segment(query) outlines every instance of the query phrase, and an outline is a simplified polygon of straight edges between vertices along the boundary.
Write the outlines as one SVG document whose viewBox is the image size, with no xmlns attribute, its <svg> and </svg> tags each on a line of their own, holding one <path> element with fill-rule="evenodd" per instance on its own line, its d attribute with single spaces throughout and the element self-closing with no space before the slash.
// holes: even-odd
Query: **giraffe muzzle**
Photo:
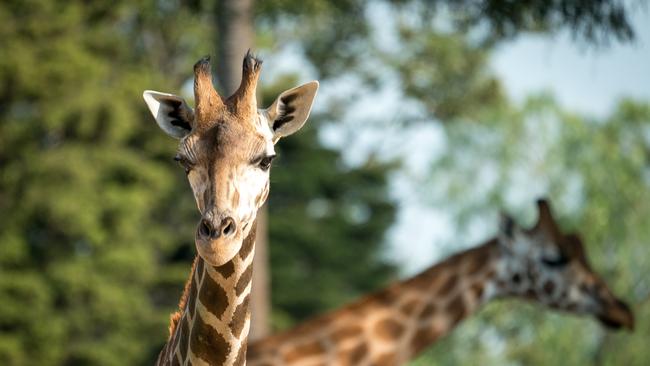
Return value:
<svg viewBox="0 0 650 366">
<path fill-rule="evenodd" d="M 630 331 L 634 330 L 634 316 L 632 311 L 628 305 L 619 299 L 615 299 L 605 304 L 601 313 L 597 316 L 601 323 L 608 328 L 616 330 L 619 329 L 624 328 Z"/>
<path fill-rule="evenodd" d="M 233 218 L 229 216 L 227 216 L 216 223 L 212 220 L 204 218 L 200 221 L 197 231 L 198 235 L 203 239 L 208 239 L 206 240 L 221 238 L 228 238 L 236 233 L 236 224 Z"/>
</svg>

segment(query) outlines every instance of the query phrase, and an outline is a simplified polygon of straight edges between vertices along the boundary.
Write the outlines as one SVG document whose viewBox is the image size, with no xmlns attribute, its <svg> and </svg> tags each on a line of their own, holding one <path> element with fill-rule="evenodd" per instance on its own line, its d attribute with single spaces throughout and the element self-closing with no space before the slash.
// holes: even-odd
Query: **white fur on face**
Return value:
<svg viewBox="0 0 650 366">
<path fill-rule="evenodd" d="M 255 220 L 258 209 L 262 206 L 268 197 L 270 178 L 270 168 L 266 171 L 257 166 L 249 164 L 244 164 L 234 173 L 234 185 L 239 193 L 239 201 L 237 207 L 233 209 L 236 216 L 236 220 L 242 224 L 246 231 L 245 235 L 247 235 L 253 221 Z M 265 143 L 265 156 L 274 156 L 275 152 L 272 132 L 262 113 L 258 112 L 258 117 L 256 125 L 258 133 L 264 137 Z"/>
<path fill-rule="evenodd" d="M 263 204 L 268 196 L 269 186 L 269 170 L 265 171 L 255 166 L 241 166 L 235 175 L 235 180 L 234 185 L 239 193 L 239 200 L 237 205 L 233 209 L 233 214 L 236 220 L 242 227 L 246 231 L 242 233 L 245 237 L 247 235 L 252 223 L 256 217 L 257 211 Z"/>
</svg>

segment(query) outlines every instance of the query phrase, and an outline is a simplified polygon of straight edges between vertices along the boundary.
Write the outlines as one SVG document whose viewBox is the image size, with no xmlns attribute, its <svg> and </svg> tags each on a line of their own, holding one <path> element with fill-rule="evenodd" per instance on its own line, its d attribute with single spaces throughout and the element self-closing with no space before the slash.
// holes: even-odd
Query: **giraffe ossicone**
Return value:
<svg viewBox="0 0 650 366">
<path fill-rule="evenodd" d="M 177 312 L 172 315 L 169 338 L 158 359 L 157 365 L 193 364 L 202 365 L 245 365 L 246 344 L 250 320 L 249 304 L 257 211 L 267 199 L 269 191 L 269 172 L 275 153 L 274 145 L 278 140 L 299 130 L 307 121 L 318 87 L 318 81 L 313 81 L 281 93 L 268 109 L 258 109 L 255 95 L 262 62 L 249 52 L 244 58 L 241 84 L 236 92 L 228 98 L 221 97 L 213 86 L 210 59 L 205 56 L 194 65 L 194 109 L 180 96 L 148 90 L 143 93 L 144 100 L 160 128 L 167 134 L 180 140 L 175 160 L 185 169 L 201 217 L 197 225 L 194 237 L 197 254 Z"/>
<path fill-rule="evenodd" d="M 623 301 L 614 296 L 603 279 L 591 268 L 579 236 L 574 234 L 563 235 L 554 220 L 547 200 L 541 200 L 537 203 L 539 214 L 538 224 L 528 230 L 522 229 L 508 215 L 502 215 L 497 236 L 484 244 L 457 254 L 407 280 L 398 282 L 374 294 L 365 297 L 340 309 L 301 324 L 294 328 L 252 343 L 249 349 L 248 366 L 330 365 L 334 366 L 403 365 L 416 356 L 428 346 L 449 332 L 462 320 L 477 311 L 481 305 L 496 298 L 516 297 L 539 303 L 549 308 L 575 314 L 591 315 L 608 327 L 633 329 L 634 318 L 631 310 Z"/>
</svg>

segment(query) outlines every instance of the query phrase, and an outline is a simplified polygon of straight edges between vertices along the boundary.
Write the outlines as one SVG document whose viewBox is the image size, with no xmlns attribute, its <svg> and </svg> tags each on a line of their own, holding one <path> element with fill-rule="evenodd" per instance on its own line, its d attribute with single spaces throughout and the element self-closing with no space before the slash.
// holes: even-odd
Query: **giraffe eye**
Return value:
<svg viewBox="0 0 650 366">
<path fill-rule="evenodd" d="M 569 263 L 569 258 L 563 255 L 560 255 L 554 258 L 542 258 L 542 262 L 547 266 L 551 268 L 559 268 L 563 267 L 567 264 Z"/>
<path fill-rule="evenodd" d="M 182 156 L 177 154 L 174 158 L 174 161 L 178 162 L 184 169 L 186 176 L 191 171 L 192 167 L 192 163 Z"/>
<path fill-rule="evenodd" d="M 264 157 L 259 161 L 258 165 L 262 170 L 267 171 L 270 167 L 272 162 L 275 157 L 275 155 L 271 155 Z"/>
</svg>

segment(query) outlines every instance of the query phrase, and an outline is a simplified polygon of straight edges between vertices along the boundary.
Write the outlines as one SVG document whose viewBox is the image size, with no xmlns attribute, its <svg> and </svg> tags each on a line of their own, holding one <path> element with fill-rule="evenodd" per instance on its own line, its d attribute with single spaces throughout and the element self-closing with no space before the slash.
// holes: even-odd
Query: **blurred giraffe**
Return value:
<svg viewBox="0 0 650 366">
<path fill-rule="evenodd" d="M 179 305 L 179 311 L 172 314 L 169 339 L 158 357 L 157 365 L 243 365 L 246 361 L 247 338 L 250 322 L 249 300 L 254 250 L 256 213 L 267 198 L 269 190 L 269 173 L 271 162 L 275 156 L 274 145 L 282 137 L 290 135 L 302 127 L 308 117 L 319 84 L 314 81 L 281 93 L 269 108 L 258 110 L 255 93 L 262 62 L 248 53 L 244 58 L 241 84 L 236 92 L 228 98 L 222 98 L 213 87 L 209 58 L 202 59 L 194 65 L 194 91 L 196 112 L 179 96 L 145 90 L 143 97 L 160 128 L 169 135 L 181 140 L 175 158 L 185 170 L 201 216 L 194 239 L 198 253 Z"/>
<path fill-rule="evenodd" d="M 607 327 L 633 329 L 633 314 L 627 305 L 612 294 L 604 280 L 594 272 L 589 264 L 581 241 L 577 235 L 563 235 L 557 226 L 546 201 L 540 199 L 538 203 L 539 217 L 537 224 L 529 230 L 520 229 L 511 218 L 502 215 L 498 236 L 484 244 L 455 255 L 412 278 L 394 284 L 385 289 L 335 311 L 302 324 L 292 329 L 250 344 L 248 366 L 300 366 L 319 365 L 356 366 L 371 365 L 376 366 L 403 365 L 416 356 L 424 349 L 449 332 L 462 320 L 477 311 L 481 305 L 495 298 L 514 297 L 540 303 L 550 308 L 576 314 L 594 315 Z"/>
</svg>

